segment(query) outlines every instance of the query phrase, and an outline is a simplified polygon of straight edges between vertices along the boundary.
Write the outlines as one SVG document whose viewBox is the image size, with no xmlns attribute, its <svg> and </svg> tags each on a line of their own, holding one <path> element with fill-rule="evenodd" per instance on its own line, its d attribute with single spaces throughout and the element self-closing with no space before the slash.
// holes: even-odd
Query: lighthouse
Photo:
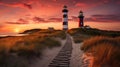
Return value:
<svg viewBox="0 0 120 67">
<path fill-rule="evenodd" d="M 84 16 L 82 11 L 80 11 L 79 14 L 78 19 L 79 17 L 79 25 L 77 26 L 81 27 L 84 27 L 84 23 L 83 19 L 84 21 Z"/>
<path fill-rule="evenodd" d="M 68 13 L 67 6 L 64 6 L 62 11 L 63 13 L 63 30 L 68 30 Z"/>
</svg>

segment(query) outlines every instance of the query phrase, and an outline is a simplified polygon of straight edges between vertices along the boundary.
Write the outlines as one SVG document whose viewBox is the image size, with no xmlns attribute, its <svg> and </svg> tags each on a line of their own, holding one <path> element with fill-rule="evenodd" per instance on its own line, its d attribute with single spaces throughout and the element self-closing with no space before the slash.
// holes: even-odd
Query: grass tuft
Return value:
<svg viewBox="0 0 120 67">
<path fill-rule="evenodd" d="M 96 36 L 96 37 L 91 38 L 83 42 L 85 43 L 81 46 L 81 50 L 83 50 L 85 52 L 92 53 L 93 57 L 94 55 L 94 60 L 93 67 L 101 67 L 105 66 L 112 67 L 119 67 L 120 65 L 119 61 L 120 63 L 120 49 L 119 51 L 120 47 L 120 42 L 119 44 L 120 40 L 120 37 L 113 38 L 109 37 L 100 36 Z"/>
</svg>

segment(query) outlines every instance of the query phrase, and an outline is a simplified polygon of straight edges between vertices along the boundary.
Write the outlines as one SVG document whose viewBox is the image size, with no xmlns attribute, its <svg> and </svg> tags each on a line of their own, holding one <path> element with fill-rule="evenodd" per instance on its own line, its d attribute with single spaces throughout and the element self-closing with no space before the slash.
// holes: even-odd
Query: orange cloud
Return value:
<svg viewBox="0 0 120 67">
<path fill-rule="evenodd" d="M 100 22 L 110 22 L 108 23 L 113 22 L 120 22 L 120 16 L 118 15 L 108 15 L 96 14 L 97 15 L 93 15 L 89 18 L 85 18 L 86 22 L 87 21 Z"/>
<path fill-rule="evenodd" d="M 18 3 L 8 4 L 0 2 L 0 5 L 2 5 L 10 7 L 16 7 L 25 8 L 32 9 L 32 6 L 29 4 L 22 3 Z"/>
<path fill-rule="evenodd" d="M 37 17 L 33 17 L 33 19 L 32 20 L 37 23 L 43 22 L 42 23 L 46 22 L 44 18 Z"/>
<path fill-rule="evenodd" d="M 6 22 L 4 23 L 11 24 L 29 24 L 29 21 L 21 18 L 19 19 L 15 22 L 9 21 L 10 22 Z"/>
<path fill-rule="evenodd" d="M 0 34 L 4 33 L 2 32 L 7 33 L 12 31 L 12 29 L 9 25 L 3 24 L 1 24 L 0 27 Z"/>
<path fill-rule="evenodd" d="M 49 18 L 48 21 L 51 22 L 62 22 L 62 18 Z"/>
<path fill-rule="evenodd" d="M 88 5 L 84 3 L 76 3 L 75 6 L 80 7 L 87 7 Z"/>
</svg>

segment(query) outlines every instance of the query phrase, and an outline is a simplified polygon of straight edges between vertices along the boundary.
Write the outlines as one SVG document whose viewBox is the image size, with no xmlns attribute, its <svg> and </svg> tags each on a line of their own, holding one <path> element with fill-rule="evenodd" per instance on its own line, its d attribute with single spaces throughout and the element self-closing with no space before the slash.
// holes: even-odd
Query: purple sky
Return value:
<svg viewBox="0 0 120 67">
<path fill-rule="evenodd" d="M 0 0 L 0 31 L 2 32 L 13 31 L 10 29 L 14 29 L 11 27 L 21 27 L 23 25 L 24 28 L 24 25 L 29 25 L 29 26 L 31 28 L 36 28 L 30 25 L 32 25 L 32 24 L 36 26 L 35 24 L 37 24 L 42 25 L 46 23 L 47 24 L 46 27 L 49 27 L 49 24 L 53 25 L 55 25 L 52 23 L 61 23 L 62 25 L 62 13 L 63 5 L 67 5 L 69 10 L 69 22 L 71 22 L 71 24 L 75 24 L 78 25 L 74 22 L 78 22 L 78 20 L 77 16 L 79 15 L 79 11 L 82 10 L 84 12 L 85 18 L 85 24 L 88 25 L 92 25 L 90 24 L 94 23 L 96 24 L 96 28 L 100 28 L 99 25 L 99 23 L 103 24 L 103 25 L 107 23 L 113 24 L 113 30 L 119 30 L 120 28 L 119 26 L 120 22 L 120 0 Z M 94 24 L 91 26 L 95 26 Z M 41 25 L 40 29 L 42 27 Z M 71 28 L 73 27 L 71 26 L 70 26 Z"/>
</svg>

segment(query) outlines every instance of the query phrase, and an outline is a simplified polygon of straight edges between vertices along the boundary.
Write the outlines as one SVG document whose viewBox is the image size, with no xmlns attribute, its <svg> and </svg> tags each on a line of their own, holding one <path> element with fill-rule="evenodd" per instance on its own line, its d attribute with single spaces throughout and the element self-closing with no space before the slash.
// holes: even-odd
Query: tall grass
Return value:
<svg viewBox="0 0 120 67">
<path fill-rule="evenodd" d="M 66 37 L 66 35 L 64 31 L 58 30 L 51 31 L 49 30 L 42 30 L 38 31 L 37 29 L 37 32 L 35 31 L 29 34 L 30 35 L 23 36 L 19 36 L 9 37 L 1 38 L 0 41 L 0 67 L 4 67 L 6 64 L 7 66 L 5 67 L 10 67 L 9 64 L 10 65 L 13 63 L 9 61 L 7 60 L 13 57 L 13 58 L 17 58 L 13 60 L 16 60 L 21 57 L 28 59 L 30 59 L 34 57 L 40 57 L 43 49 L 47 48 L 51 48 L 56 46 L 60 46 L 61 44 L 59 40 L 56 40 L 56 37 L 61 39 L 65 39 Z M 20 67 L 18 66 L 20 65 L 16 66 L 14 64 L 12 65 L 16 67 Z M 11 54 L 14 54 L 14 56 L 11 56 Z M 21 66 L 21 64 L 23 62 L 19 62 Z M 18 64 L 18 62 L 14 63 L 17 64 Z M 30 30 L 27 32 L 31 32 Z M 17 56 L 18 58 L 15 57 Z M 21 60 L 24 61 L 26 60 Z"/>
<path fill-rule="evenodd" d="M 111 37 L 97 36 L 98 37 L 94 37 L 89 39 L 83 42 L 85 43 L 81 46 L 81 50 L 82 50 L 87 53 L 88 51 L 88 53 L 92 53 L 92 54 L 94 57 L 93 67 L 120 67 L 120 37 L 112 38 Z"/>
<path fill-rule="evenodd" d="M 85 40 L 90 38 L 92 36 L 81 34 L 77 34 L 79 35 L 73 35 L 73 39 L 75 43 L 79 43 L 84 41 Z"/>
<path fill-rule="evenodd" d="M 93 28 L 88 28 L 90 29 L 86 28 L 74 28 L 68 31 L 68 33 L 72 34 L 70 35 L 75 35 L 77 33 L 89 35 L 94 36 L 100 36 L 98 35 L 102 36 L 106 36 L 115 37 L 120 36 L 120 31 L 113 31 L 101 30 Z"/>
<path fill-rule="evenodd" d="M 74 28 L 69 30 L 68 29 L 68 33 L 73 36 L 74 42 L 77 43 L 83 42 L 85 40 L 91 38 L 89 37 L 98 36 L 104 36 L 115 37 L 120 36 L 120 31 L 111 31 L 101 30 L 93 28 L 88 28 L 90 29 L 86 28 Z"/>
</svg>

